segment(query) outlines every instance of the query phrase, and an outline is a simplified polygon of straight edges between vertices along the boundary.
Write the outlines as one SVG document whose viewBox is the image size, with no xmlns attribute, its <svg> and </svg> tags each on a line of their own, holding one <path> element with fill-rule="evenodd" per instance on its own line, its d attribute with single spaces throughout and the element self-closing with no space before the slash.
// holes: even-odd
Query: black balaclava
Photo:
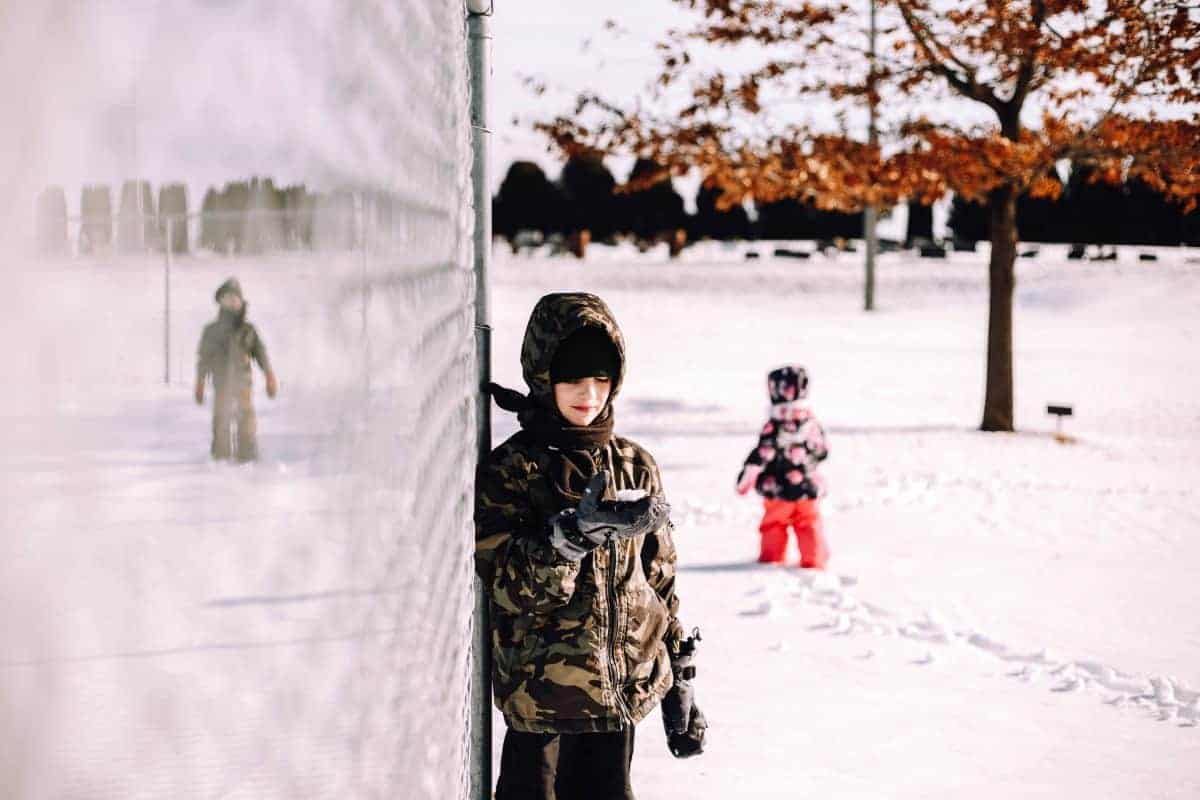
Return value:
<svg viewBox="0 0 1200 800">
<path fill-rule="evenodd" d="M 586 326 L 569 335 L 557 348 L 551 363 L 550 374 L 552 384 L 592 377 L 605 377 L 615 381 L 620 375 L 620 358 L 610 335 L 598 327 Z"/>
</svg>

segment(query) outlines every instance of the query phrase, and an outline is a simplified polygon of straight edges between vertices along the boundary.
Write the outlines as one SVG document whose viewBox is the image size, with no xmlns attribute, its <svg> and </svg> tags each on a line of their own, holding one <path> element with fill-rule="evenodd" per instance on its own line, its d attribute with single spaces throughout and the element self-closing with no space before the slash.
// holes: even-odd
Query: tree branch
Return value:
<svg viewBox="0 0 1200 800">
<path fill-rule="evenodd" d="M 902 1 L 897 4 L 907 27 L 914 37 L 922 53 L 929 62 L 929 68 L 936 74 L 945 79 L 950 86 L 964 96 L 988 106 L 999 113 L 1003 111 L 1004 104 L 990 89 L 977 83 L 974 71 L 954 56 L 946 47 L 936 40 L 926 27 L 916 16 L 907 3 Z M 964 72 L 965 77 L 957 73 L 935 54 L 935 49 L 955 63 Z"/>
<path fill-rule="evenodd" d="M 1019 114 L 1027 96 L 1035 73 L 1039 43 L 1035 39 L 1022 55 L 1021 62 L 1013 94 L 1008 103 L 1010 107 L 1015 113 Z M 1046 18 L 1046 5 L 1045 0 L 1033 0 L 1032 29 L 1035 37 L 1039 35 Z"/>
</svg>

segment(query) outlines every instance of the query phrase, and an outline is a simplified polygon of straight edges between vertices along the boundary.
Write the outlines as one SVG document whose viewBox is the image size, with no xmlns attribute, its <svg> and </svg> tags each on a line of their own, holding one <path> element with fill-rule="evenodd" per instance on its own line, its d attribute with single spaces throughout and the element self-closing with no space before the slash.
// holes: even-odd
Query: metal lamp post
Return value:
<svg viewBox="0 0 1200 800">
<path fill-rule="evenodd" d="M 864 209 L 865 266 L 864 311 L 874 311 L 875 277 L 875 268 L 878 243 L 876 227 L 878 212 L 873 203 Z M 878 146 L 877 117 L 877 106 L 875 97 L 876 53 L 876 0 L 869 0 L 869 59 L 868 92 L 869 116 L 868 141 L 871 146 Z"/>
</svg>

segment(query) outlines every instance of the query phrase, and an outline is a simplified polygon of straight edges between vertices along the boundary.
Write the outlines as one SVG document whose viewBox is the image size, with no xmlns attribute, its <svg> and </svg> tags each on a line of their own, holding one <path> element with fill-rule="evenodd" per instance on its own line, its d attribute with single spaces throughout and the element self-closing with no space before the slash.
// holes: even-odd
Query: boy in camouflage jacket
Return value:
<svg viewBox="0 0 1200 800">
<path fill-rule="evenodd" d="M 695 640 L 684 638 L 675 589 L 676 554 L 657 464 L 638 444 L 613 434 L 613 404 L 624 374 L 624 342 L 610 309 L 594 294 L 547 294 L 535 307 L 525 332 L 521 360 L 529 396 L 491 384 L 489 388 L 500 407 L 517 412 L 522 429 L 493 451 L 476 473 L 476 570 L 490 596 L 494 697 L 507 723 L 496 800 L 535 798 L 629 800 L 634 727 L 660 702 L 672 752 L 681 757 L 701 752 L 706 722 L 692 700 L 690 652 Z"/>
<path fill-rule="evenodd" d="M 793 365 L 774 369 L 768 376 L 768 393 L 772 404 L 770 417 L 761 432 L 758 445 L 748 456 L 738 477 L 737 490 L 743 495 L 753 488 L 764 498 L 764 515 L 759 527 L 761 538 L 759 561 L 765 563 L 781 563 L 785 557 L 789 526 L 794 530 L 801 554 L 800 567 L 824 569 L 829 557 L 829 549 L 823 534 L 817 499 L 823 494 L 823 483 L 818 472 L 818 464 L 829 456 L 824 430 L 805 401 L 808 395 L 808 376 L 804 367 Z"/>
<path fill-rule="evenodd" d="M 211 456 L 219 460 L 233 458 L 240 462 L 254 461 L 258 455 L 256 436 L 257 421 L 252 398 L 252 361 L 258 364 L 265 374 L 267 395 L 274 399 L 278 389 L 278 382 L 269 360 L 265 345 L 256 328 L 246 320 L 247 307 L 240 284 L 236 278 L 229 278 L 216 290 L 214 298 L 220 306 L 217 319 L 204 327 L 197 352 L 197 370 L 194 394 L 197 404 L 204 404 L 206 382 L 211 379 L 214 391 Z"/>
</svg>

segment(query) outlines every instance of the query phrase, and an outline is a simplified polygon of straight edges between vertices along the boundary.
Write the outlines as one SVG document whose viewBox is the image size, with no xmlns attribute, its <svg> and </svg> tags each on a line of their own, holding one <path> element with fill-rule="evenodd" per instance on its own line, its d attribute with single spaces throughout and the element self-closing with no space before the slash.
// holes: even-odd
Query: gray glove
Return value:
<svg viewBox="0 0 1200 800">
<path fill-rule="evenodd" d="M 590 479 L 577 508 L 567 508 L 549 518 L 551 545 L 563 556 L 571 560 L 580 560 L 590 551 L 611 541 L 635 537 L 654 532 L 666 522 L 671 508 L 661 495 L 648 495 L 632 501 L 608 501 L 600 499 L 608 482 L 608 471 L 602 470 Z"/>
</svg>

